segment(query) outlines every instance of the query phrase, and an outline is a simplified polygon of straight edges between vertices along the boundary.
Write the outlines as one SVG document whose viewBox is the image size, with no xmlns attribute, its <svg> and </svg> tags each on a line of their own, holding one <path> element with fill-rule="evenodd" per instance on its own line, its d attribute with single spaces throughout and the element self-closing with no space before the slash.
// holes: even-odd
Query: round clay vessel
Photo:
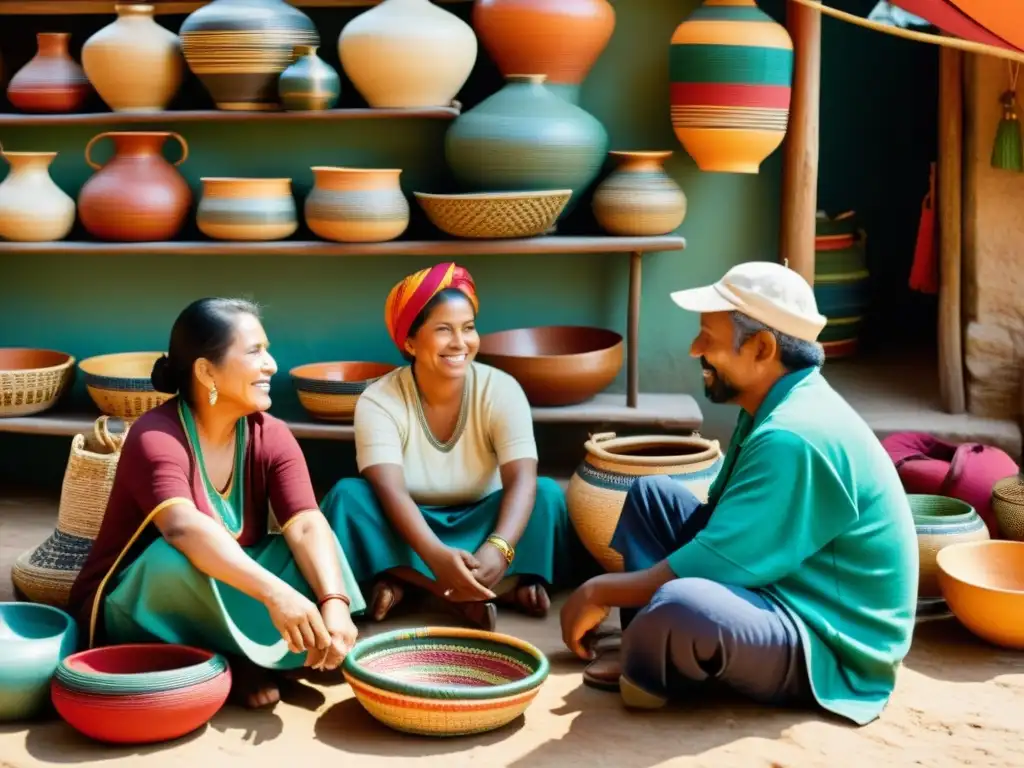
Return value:
<svg viewBox="0 0 1024 768">
<path fill-rule="evenodd" d="M 51 680 L 60 662 L 75 652 L 78 639 L 78 629 L 73 617 L 58 608 L 25 602 L 0 602 L 0 648 L 4 649 L 0 657 L 0 721 L 8 722 L 28 720 L 44 712 L 50 700 Z"/>
<path fill-rule="evenodd" d="M 943 548 L 937 555 L 938 579 L 943 598 L 959 622 L 977 636 L 995 645 L 1016 650 L 1024 650 L 1024 543 L 1014 541 L 991 540 L 959 543 Z"/>
<path fill-rule="evenodd" d="M 87 40 L 82 49 L 82 67 L 99 95 L 111 110 L 122 112 L 144 112 L 164 110 L 176 94 L 181 84 L 184 68 L 178 36 L 154 20 L 154 6 L 146 4 L 116 4 L 117 19 L 97 32 Z"/>
<path fill-rule="evenodd" d="M 365 169 L 313 166 L 314 185 L 304 204 L 305 220 L 310 230 L 322 239 L 340 242 L 381 242 L 391 240 L 401 235 L 409 227 L 410 207 L 399 183 L 400 169 Z"/>
<path fill-rule="evenodd" d="M 109 241 L 164 241 L 173 239 L 186 221 L 192 201 L 191 189 L 175 167 L 188 159 L 188 146 L 183 137 L 173 132 L 156 131 L 152 132 L 105 132 L 94 137 L 85 148 L 86 162 L 97 171 L 82 187 L 78 199 L 79 216 L 86 230 L 98 239 Z M 94 145 L 107 136 L 114 142 L 114 156 L 103 166 L 96 164 L 89 155 Z M 174 137 L 182 146 L 182 156 L 173 166 L 163 157 L 162 148 L 168 137 Z"/>
<path fill-rule="evenodd" d="M 351 422 L 358 398 L 368 385 L 397 368 L 395 364 L 363 361 L 308 363 L 291 369 L 290 373 L 300 404 L 314 418 L 326 421 Z"/>
<path fill-rule="evenodd" d="M 13 76 L 7 88 L 7 96 L 14 107 L 25 112 L 48 113 L 62 113 L 73 112 L 82 106 L 93 90 L 81 66 L 72 59 L 68 50 L 70 33 L 37 33 L 37 52 L 32 59 Z"/>
<path fill-rule="evenodd" d="M 74 375 L 75 358 L 68 354 L 53 350 L 26 348 L 0 348 L 0 418 L 29 416 L 44 412 L 54 406 L 66 390 Z"/>
<path fill-rule="evenodd" d="M 616 572 L 623 570 L 622 556 L 609 546 L 620 516 L 624 500 L 631 485 L 637 478 L 656 475 L 668 476 L 690 490 L 702 502 L 706 502 L 711 485 L 721 469 L 723 458 L 719 443 L 698 436 L 654 436 L 618 437 L 613 433 L 594 434 L 585 444 L 585 457 L 570 480 L 566 495 L 569 515 L 581 542 L 606 570 Z"/>
<path fill-rule="evenodd" d="M 196 222 L 199 229 L 209 237 L 221 240 L 250 241 L 267 241 L 287 238 L 295 232 L 298 226 L 296 205 L 291 189 L 291 178 L 271 178 L 259 179 L 202 177 L 202 195 L 197 207 Z"/>
<path fill-rule="evenodd" d="M 609 234 L 620 236 L 657 236 L 669 234 L 677 229 L 684 220 L 687 208 L 687 199 L 681 188 L 664 170 L 663 164 L 673 153 L 668 151 L 614 151 L 609 154 L 620 164 L 595 190 L 592 202 L 593 212 L 600 227 Z"/>
<path fill-rule="evenodd" d="M 450 12 L 427 0 L 384 0 L 379 5 L 356 16 L 342 29 L 338 41 L 339 58 L 343 68 L 355 87 L 372 108 L 420 108 L 450 105 L 470 75 L 477 58 L 478 40 L 471 26 Z"/>
<path fill-rule="evenodd" d="M 327 110 L 335 107 L 340 95 L 340 79 L 338 73 L 329 65 L 317 56 L 317 50 L 315 46 L 302 45 L 295 48 L 295 60 L 281 75 L 278 82 L 278 90 L 283 109 L 290 111 L 311 111 Z"/>
<path fill-rule="evenodd" d="M 939 495 L 921 494 L 907 494 L 913 514 L 919 549 L 919 567 L 920 571 L 918 595 L 920 599 L 937 598 L 942 596 L 938 580 L 937 555 L 944 548 L 955 543 L 988 540 L 990 536 L 984 521 L 970 505 L 958 499 Z"/>
<path fill-rule="evenodd" d="M 477 0 L 473 7 L 472 22 L 483 46 L 502 74 L 535 73 L 547 75 L 547 84 L 559 95 L 575 103 L 578 99 L 580 86 L 610 41 L 616 22 L 615 10 L 607 0 Z"/>
<path fill-rule="evenodd" d="M 616 332 L 601 328 L 577 326 L 548 326 L 516 329 L 481 335 L 477 360 L 506 372 L 518 381 L 532 406 L 563 406 L 584 402 L 605 389 L 615 380 L 623 364 L 623 337 Z"/>
<path fill-rule="evenodd" d="M 6 240 L 23 242 L 63 240 L 71 231 L 75 220 L 75 201 L 57 185 L 50 176 L 49 168 L 57 152 L 9 152 L 0 150 L 0 154 L 10 166 L 10 170 L 0 185 L 0 237 Z"/>
</svg>

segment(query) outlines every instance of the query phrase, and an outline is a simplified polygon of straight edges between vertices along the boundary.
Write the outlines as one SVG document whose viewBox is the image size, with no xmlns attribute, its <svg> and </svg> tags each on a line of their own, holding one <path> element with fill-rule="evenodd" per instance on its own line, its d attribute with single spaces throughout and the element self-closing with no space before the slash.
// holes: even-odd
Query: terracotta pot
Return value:
<svg viewBox="0 0 1024 768">
<path fill-rule="evenodd" d="M 340 96 L 340 79 L 338 73 L 329 65 L 317 56 L 317 46 L 302 45 L 295 48 L 295 60 L 281 75 L 278 82 L 278 92 L 283 108 L 290 111 L 328 110 L 335 106 Z"/>
<path fill-rule="evenodd" d="M 314 174 L 314 185 L 304 204 L 304 212 L 307 225 L 312 232 L 323 239 L 341 242 L 381 242 L 391 240 L 401 235 L 409 225 L 410 208 L 399 184 L 400 169 L 359 169 L 316 166 L 311 169 Z"/>
<path fill-rule="evenodd" d="M 75 358 L 65 353 L 53 350 L 28 348 L 0 348 L 0 418 L 21 417 L 38 414 L 54 407 L 73 379 Z"/>
<path fill-rule="evenodd" d="M 85 148 L 86 162 L 97 171 L 82 187 L 78 200 L 79 217 L 89 233 L 100 240 L 117 241 L 171 241 L 180 230 L 188 215 L 192 200 L 191 189 L 175 168 L 188 158 L 188 146 L 183 137 L 174 132 L 159 131 L 155 132 L 104 132 L 94 137 Z M 101 167 L 92 160 L 90 153 L 95 143 L 108 136 L 114 141 L 115 151 L 113 158 Z M 174 137 L 182 146 L 182 157 L 172 166 L 162 155 L 162 148 L 167 137 Z"/>
<path fill-rule="evenodd" d="M 201 232 L 214 239 L 242 241 L 267 241 L 287 238 L 295 232 L 298 226 L 296 205 L 291 190 L 291 179 L 285 178 L 252 179 L 202 177 L 203 191 L 197 208 L 196 223 Z"/>
<path fill-rule="evenodd" d="M 394 370 L 397 366 L 387 363 L 356 361 L 312 363 L 293 368 L 290 373 L 300 404 L 313 418 L 335 422 L 351 422 L 359 395 L 374 381 Z"/>
<path fill-rule="evenodd" d="M 82 68 L 71 58 L 68 48 L 70 33 L 37 33 L 38 50 L 34 57 L 13 76 L 7 88 L 7 96 L 13 106 L 25 112 L 54 113 L 72 112 L 81 107 L 91 93 L 92 88 Z"/>
<path fill-rule="evenodd" d="M 958 621 L 975 635 L 995 645 L 1024 651 L 1024 542 L 994 540 L 960 543 L 944 548 L 937 556 L 939 583 L 944 599 Z"/>
<path fill-rule="evenodd" d="M 472 15 L 473 25 L 485 49 L 504 76 L 533 72 L 546 75 L 549 86 L 560 96 L 574 102 L 578 101 L 580 86 L 611 39 L 616 23 L 615 9 L 605 0 L 476 0 Z"/>
<path fill-rule="evenodd" d="M 706 501 L 710 486 L 721 469 L 723 458 L 718 441 L 711 441 L 698 436 L 644 436 L 617 438 L 614 433 L 595 434 L 585 444 L 586 455 L 570 480 L 566 496 L 570 518 L 583 544 L 607 571 L 623 571 L 622 555 L 609 548 L 629 488 L 637 478 L 655 475 L 669 476 L 687 488 L 702 501 Z"/>
<path fill-rule="evenodd" d="M 970 505 L 958 499 L 939 495 L 919 494 L 907 494 L 913 514 L 919 549 L 919 581 L 918 596 L 922 599 L 942 597 L 938 579 L 937 555 L 943 548 L 957 543 L 988 540 L 990 536 L 984 521 Z"/>
<path fill-rule="evenodd" d="M 473 29 L 460 18 L 427 0 L 384 0 L 379 5 L 358 15 L 342 28 L 338 41 L 338 51 L 341 64 L 353 84 L 372 108 L 410 108 L 449 106 L 469 77 L 477 58 L 478 42 Z"/>
<path fill-rule="evenodd" d="M 48 172 L 57 152 L 7 152 L 0 149 L 0 153 L 10 166 L 10 171 L 0 185 L 0 237 L 10 241 L 53 241 L 62 240 L 70 233 L 75 221 L 75 201 L 55 183 Z"/>
<path fill-rule="evenodd" d="M 281 0 L 214 0 L 187 16 L 180 29 L 182 51 L 190 69 L 200 80 L 220 110 L 277 110 L 280 106 L 277 87 L 279 75 L 292 63 L 295 45 L 320 46 L 320 38 L 315 25 L 303 12 Z"/>
<path fill-rule="evenodd" d="M 687 199 L 681 188 L 664 170 L 663 164 L 673 153 L 669 151 L 644 152 L 640 151 L 614 151 L 609 154 L 619 162 L 619 166 L 595 189 L 592 206 L 598 224 L 609 234 L 620 236 L 656 236 L 669 234 L 677 229 L 684 220 L 687 208 Z"/>
<path fill-rule="evenodd" d="M 113 111 L 128 112 L 163 111 L 178 91 L 182 80 L 184 65 L 178 36 L 154 21 L 154 5 L 138 4 L 119 4 L 114 6 L 118 18 L 86 40 L 82 50 L 82 67 L 101 98 Z"/>
<path fill-rule="evenodd" d="M 477 359 L 481 362 L 503 370 L 518 381 L 532 406 L 565 406 L 585 401 L 602 391 L 614 381 L 623 364 L 623 337 L 616 332 L 600 328 L 575 326 L 549 326 L 509 330 L 481 336 Z"/>
</svg>

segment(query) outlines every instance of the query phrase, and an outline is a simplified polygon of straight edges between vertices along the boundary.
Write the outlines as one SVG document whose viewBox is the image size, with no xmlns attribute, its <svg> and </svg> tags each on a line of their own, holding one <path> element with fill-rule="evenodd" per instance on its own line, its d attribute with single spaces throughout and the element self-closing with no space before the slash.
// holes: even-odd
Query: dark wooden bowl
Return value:
<svg viewBox="0 0 1024 768">
<path fill-rule="evenodd" d="M 538 406 L 565 406 L 584 402 L 608 387 L 615 379 L 623 363 L 623 336 L 613 331 L 595 327 L 573 326 L 546 326 L 503 331 L 482 336 L 477 360 L 506 372 L 520 383 L 531 405 Z"/>
</svg>

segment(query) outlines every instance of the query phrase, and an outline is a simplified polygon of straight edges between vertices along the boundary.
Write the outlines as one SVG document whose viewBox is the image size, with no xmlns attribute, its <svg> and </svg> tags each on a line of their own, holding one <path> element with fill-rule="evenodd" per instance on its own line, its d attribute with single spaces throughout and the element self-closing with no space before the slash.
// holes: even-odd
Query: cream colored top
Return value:
<svg viewBox="0 0 1024 768">
<path fill-rule="evenodd" d="M 464 423 L 447 444 L 441 444 L 429 433 L 410 366 L 399 368 L 370 385 L 357 400 L 354 418 L 357 467 L 360 472 L 371 466 L 388 463 L 402 466 L 407 489 L 415 502 L 425 506 L 445 506 L 472 503 L 501 488 L 500 465 L 524 458 L 537 458 L 531 409 L 519 383 L 504 371 L 479 363 L 472 363 L 467 375 L 468 399 Z"/>
</svg>

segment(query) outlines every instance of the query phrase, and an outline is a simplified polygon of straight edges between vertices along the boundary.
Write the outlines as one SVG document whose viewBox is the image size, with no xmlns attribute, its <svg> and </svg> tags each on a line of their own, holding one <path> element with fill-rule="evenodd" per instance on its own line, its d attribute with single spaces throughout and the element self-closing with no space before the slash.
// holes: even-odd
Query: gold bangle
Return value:
<svg viewBox="0 0 1024 768">
<path fill-rule="evenodd" d="M 495 546 L 503 556 L 508 564 L 511 564 L 515 555 L 515 549 L 504 539 L 496 534 L 492 534 L 485 541 Z"/>
</svg>

